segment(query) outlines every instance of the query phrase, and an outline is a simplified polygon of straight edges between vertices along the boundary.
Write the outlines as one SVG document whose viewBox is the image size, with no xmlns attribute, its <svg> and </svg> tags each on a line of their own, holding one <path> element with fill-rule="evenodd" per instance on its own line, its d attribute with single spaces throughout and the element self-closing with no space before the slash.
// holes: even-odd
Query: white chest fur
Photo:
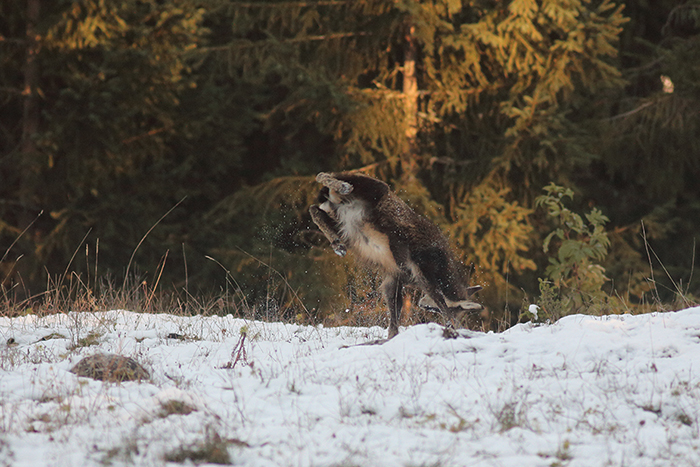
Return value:
<svg viewBox="0 0 700 467">
<path fill-rule="evenodd" d="M 365 206 L 361 203 L 357 201 L 353 202 L 337 205 L 336 210 L 337 219 L 343 236 L 351 241 L 357 240 L 362 234 L 363 227 L 365 223 Z"/>
<path fill-rule="evenodd" d="M 366 218 L 366 206 L 361 201 L 351 201 L 337 206 L 336 215 L 342 237 L 349 245 L 356 254 L 366 261 L 373 263 L 389 271 L 394 271 L 398 268 L 390 249 L 388 236 L 375 229 Z"/>
</svg>

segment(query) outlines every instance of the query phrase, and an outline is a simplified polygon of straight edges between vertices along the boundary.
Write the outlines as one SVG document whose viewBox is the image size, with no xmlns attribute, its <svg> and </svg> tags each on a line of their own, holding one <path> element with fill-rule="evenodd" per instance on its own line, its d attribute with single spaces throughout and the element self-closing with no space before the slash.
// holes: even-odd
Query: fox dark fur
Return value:
<svg viewBox="0 0 700 467">
<path fill-rule="evenodd" d="M 458 313 L 467 310 L 480 310 L 481 306 L 469 300 L 469 296 L 482 288 L 478 286 L 469 287 L 461 272 L 460 264 L 451 249 L 448 241 L 438 227 L 426 218 L 418 214 L 390 190 L 386 183 L 365 175 L 346 173 L 331 174 L 319 173 L 315 180 L 324 185 L 318 196 L 318 204 L 310 207 L 312 219 L 329 241 L 336 254 L 344 256 L 348 250 L 354 253 L 360 261 L 377 267 L 385 273 L 383 292 L 389 311 L 389 339 L 397 335 L 403 302 L 403 286 L 411 286 L 419 289 L 426 293 L 419 305 L 425 308 L 439 310 L 445 317 L 452 318 Z"/>
</svg>

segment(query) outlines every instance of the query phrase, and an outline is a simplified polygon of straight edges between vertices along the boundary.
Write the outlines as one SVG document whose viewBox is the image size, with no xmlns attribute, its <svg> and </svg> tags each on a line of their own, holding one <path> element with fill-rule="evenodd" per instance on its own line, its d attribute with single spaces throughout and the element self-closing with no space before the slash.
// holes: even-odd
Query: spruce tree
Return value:
<svg viewBox="0 0 700 467">
<path fill-rule="evenodd" d="M 578 124 L 579 112 L 587 107 L 591 95 L 623 84 L 615 63 L 617 39 L 626 20 L 620 5 L 612 1 L 540 0 L 515 0 L 495 5 L 491 2 L 359 1 L 302 1 L 230 2 L 228 12 L 232 17 L 232 40 L 215 51 L 229 59 L 229 73 L 245 81 L 280 86 L 280 99 L 260 116 L 273 129 L 283 121 L 291 135 L 312 123 L 320 134 L 334 138 L 333 150 L 313 166 L 287 163 L 282 155 L 272 174 L 295 172 L 308 175 L 302 193 L 313 193 L 313 173 L 317 171 L 355 169 L 390 181 L 403 198 L 446 228 L 466 263 L 476 263 L 476 280 L 488 286 L 483 295 L 494 308 L 516 297 L 512 294 L 522 282 L 512 276 L 536 268 L 530 250 L 536 233 L 529 214 L 541 187 L 552 181 L 566 183 L 575 168 L 591 161 L 585 133 Z M 302 205 L 298 178 L 276 179 L 265 183 L 274 189 L 256 188 L 271 205 Z M 230 217 L 243 207 L 241 202 L 228 202 Z M 325 261 L 339 261 L 325 254 Z M 280 238 L 267 244 L 281 245 Z M 324 245 L 320 238 L 313 249 Z"/>
<path fill-rule="evenodd" d="M 211 115 L 219 115 L 219 124 L 237 121 L 220 108 L 225 102 L 205 80 L 198 82 L 193 54 L 204 41 L 208 31 L 203 27 L 204 11 L 196 1 L 110 1 L 41 2 L 34 0 L 21 6 L 15 2 L 3 2 L 0 80 L 2 152 L 0 159 L 0 249 L 3 253 L 0 277 L 3 287 L 28 296 L 47 286 L 46 274 L 59 275 L 69 270 L 109 273 L 122 275 L 139 240 L 159 218 L 183 198 L 191 205 L 211 205 L 211 173 L 221 176 L 235 164 L 240 152 L 221 156 L 235 141 L 235 126 L 230 126 L 232 137 L 221 131 L 218 140 L 221 150 L 212 161 L 195 152 L 212 128 L 200 123 Z M 135 261 L 151 274 L 168 250 L 180 252 L 190 235 L 177 210 L 146 242 Z M 195 107 L 182 108 L 183 99 L 193 103 L 192 93 L 203 89 Z M 83 261 L 72 261 L 79 251 L 88 255 Z M 176 272 L 182 277 L 181 259 Z"/>
<path fill-rule="evenodd" d="M 630 5 L 631 22 L 622 39 L 622 70 L 629 85 L 609 95 L 604 109 L 608 112 L 600 127 L 600 146 L 601 160 L 593 165 L 593 171 L 581 174 L 580 184 L 589 189 L 591 199 L 605 206 L 614 225 L 613 248 L 607 270 L 615 281 L 620 293 L 639 303 L 677 301 L 676 306 L 687 306 L 697 299 L 700 289 L 692 282 L 700 215 L 700 195 L 697 182 L 700 166 L 697 155 L 700 150 L 698 108 L 700 76 L 696 65 L 699 58 L 697 48 L 700 38 L 700 1 L 661 1 L 647 4 Z"/>
</svg>

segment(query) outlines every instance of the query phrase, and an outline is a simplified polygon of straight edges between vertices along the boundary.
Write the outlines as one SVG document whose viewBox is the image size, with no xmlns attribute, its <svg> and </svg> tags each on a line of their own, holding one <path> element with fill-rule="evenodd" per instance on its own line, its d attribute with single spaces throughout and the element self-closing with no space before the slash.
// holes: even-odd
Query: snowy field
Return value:
<svg viewBox="0 0 700 467">
<path fill-rule="evenodd" d="M 569 316 L 550 326 L 519 325 L 502 334 L 461 331 L 456 338 L 444 338 L 442 327 L 432 324 L 407 327 L 394 339 L 381 345 L 357 345 L 386 336 L 382 328 L 324 328 L 246 321 L 229 317 L 187 317 L 114 311 L 0 319 L 0 466 L 190 465 L 203 462 L 224 462 L 244 466 L 513 466 L 700 466 L 700 307 L 672 313 L 597 317 Z M 150 371 L 151 379 L 140 382 L 107 383 L 77 376 L 69 371 L 82 357 L 102 352 L 134 357 Z M 241 330 L 247 333 L 241 349 Z"/>
</svg>

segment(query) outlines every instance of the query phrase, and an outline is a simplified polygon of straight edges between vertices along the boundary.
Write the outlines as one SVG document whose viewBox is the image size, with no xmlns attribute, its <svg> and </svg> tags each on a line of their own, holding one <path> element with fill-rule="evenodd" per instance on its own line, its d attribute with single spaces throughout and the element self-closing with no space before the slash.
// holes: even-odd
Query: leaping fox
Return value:
<svg viewBox="0 0 700 467">
<path fill-rule="evenodd" d="M 379 268 L 384 272 L 383 294 L 389 310 L 388 338 L 398 335 L 398 325 L 403 304 L 403 286 L 410 286 L 420 289 L 426 294 L 418 303 L 422 308 L 438 310 L 445 316 L 452 319 L 458 312 L 481 310 L 481 306 L 468 298 L 483 287 L 479 286 L 468 287 L 447 239 L 436 225 L 414 211 L 393 192 L 386 183 L 366 175 L 346 173 L 329 174 L 321 172 L 315 179 L 324 186 L 318 196 L 318 204 L 309 207 L 312 219 L 329 241 L 335 253 L 343 257 L 349 250 L 354 252 L 360 261 Z"/>
</svg>

